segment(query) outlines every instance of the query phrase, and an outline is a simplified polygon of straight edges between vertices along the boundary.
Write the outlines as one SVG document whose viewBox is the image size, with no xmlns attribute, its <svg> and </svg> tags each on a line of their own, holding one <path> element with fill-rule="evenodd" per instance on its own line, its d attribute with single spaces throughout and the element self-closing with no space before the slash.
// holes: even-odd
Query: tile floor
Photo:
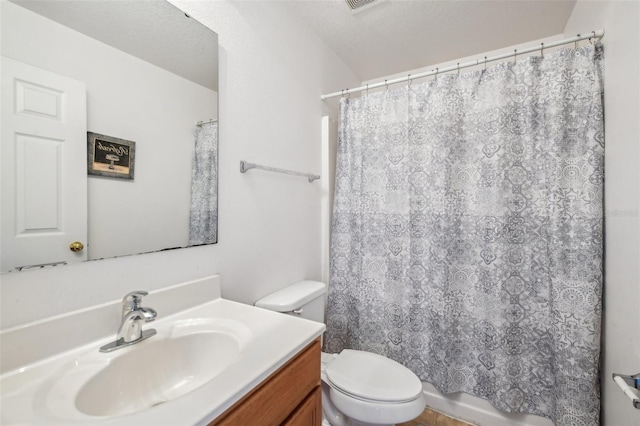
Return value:
<svg viewBox="0 0 640 426">
<path fill-rule="evenodd" d="M 450 417 L 446 415 L 430 409 L 426 408 L 424 412 L 417 418 L 412 421 L 407 422 L 399 424 L 398 426 L 473 426 L 472 424 Z"/>
</svg>

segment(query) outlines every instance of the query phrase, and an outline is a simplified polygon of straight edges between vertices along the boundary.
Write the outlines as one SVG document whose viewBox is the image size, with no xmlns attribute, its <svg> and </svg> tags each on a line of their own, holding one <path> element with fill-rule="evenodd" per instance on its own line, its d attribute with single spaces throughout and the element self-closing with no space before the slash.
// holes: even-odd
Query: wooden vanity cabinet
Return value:
<svg viewBox="0 0 640 426">
<path fill-rule="evenodd" d="M 285 426 L 321 426 L 322 422 L 322 409 L 321 405 L 322 401 L 322 395 L 320 386 L 317 386 L 286 420 L 283 424 Z"/>
<path fill-rule="evenodd" d="M 208 425 L 211 426 L 239 426 L 243 425 L 260 426 L 321 426 L 322 422 L 320 369 L 320 340 L 317 339 L 251 391 L 235 404 Z"/>
</svg>

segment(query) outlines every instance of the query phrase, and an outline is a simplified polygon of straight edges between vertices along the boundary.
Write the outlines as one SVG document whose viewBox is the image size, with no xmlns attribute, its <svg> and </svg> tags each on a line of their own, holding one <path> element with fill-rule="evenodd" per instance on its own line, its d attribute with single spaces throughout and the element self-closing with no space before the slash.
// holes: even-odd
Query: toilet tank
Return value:
<svg viewBox="0 0 640 426">
<path fill-rule="evenodd" d="M 314 321 L 325 323 L 324 322 L 326 291 L 326 285 L 322 282 L 306 280 L 292 284 L 266 296 L 254 303 L 256 307 L 268 309 L 273 311 L 285 313 Z"/>
</svg>

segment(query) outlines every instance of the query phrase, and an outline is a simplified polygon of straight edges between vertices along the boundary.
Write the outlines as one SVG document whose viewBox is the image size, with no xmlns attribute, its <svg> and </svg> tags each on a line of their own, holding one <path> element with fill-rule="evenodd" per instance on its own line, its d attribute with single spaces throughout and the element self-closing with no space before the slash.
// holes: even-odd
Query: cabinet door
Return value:
<svg viewBox="0 0 640 426">
<path fill-rule="evenodd" d="M 321 387 L 317 386 L 297 408 L 287 420 L 283 424 L 283 426 L 321 426 L 322 422 L 322 406 L 321 408 L 322 398 Z"/>
<path fill-rule="evenodd" d="M 307 398 L 309 394 L 320 387 L 320 344 L 319 338 L 268 378 L 256 388 L 219 417 L 211 422 L 209 426 L 274 426 L 283 425 Z M 310 425 L 308 423 L 295 423 L 300 424 Z"/>
</svg>

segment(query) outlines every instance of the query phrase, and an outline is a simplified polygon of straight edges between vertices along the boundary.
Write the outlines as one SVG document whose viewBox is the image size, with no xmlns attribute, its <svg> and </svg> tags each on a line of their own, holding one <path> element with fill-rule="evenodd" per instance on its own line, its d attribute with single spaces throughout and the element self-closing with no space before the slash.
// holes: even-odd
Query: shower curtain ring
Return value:
<svg viewBox="0 0 640 426">
<path fill-rule="evenodd" d="M 544 44 L 542 41 L 541 46 L 541 57 L 544 58 Z"/>
<path fill-rule="evenodd" d="M 460 73 L 460 65 L 458 61 L 457 66 L 457 74 L 459 77 Z"/>
<path fill-rule="evenodd" d="M 436 70 L 435 79 L 437 80 L 439 72 L 439 68 L 437 66 Z"/>
<path fill-rule="evenodd" d="M 486 71 L 487 65 L 487 56 L 485 56 L 484 59 L 485 59 L 484 62 L 484 68 Z"/>
<path fill-rule="evenodd" d="M 410 88 L 412 83 L 411 74 L 409 73 L 407 78 L 409 83 L 408 86 L 408 88 Z"/>
<path fill-rule="evenodd" d="M 387 79 L 385 79 L 385 90 L 388 90 L 388 86 Z"/>
<path fill-rule="evenodd" d="M 577 51 L 578 47 L 578 40 L 576 40 L 575 43 L 575 48 Z M 576 37 L 580 37 L 580 36 L 579 32 Z"/>
<path fill-rule="evenodd" d="M 370 94 L 369 93 L 369 84 L 367 84 L 366 87 L 366 95 Z"/>
<path fill-rule="evenodd" d="M 517 61 L 517 49 L 514 49 L 514 65 L 516 65 Z"/>
</svg>

